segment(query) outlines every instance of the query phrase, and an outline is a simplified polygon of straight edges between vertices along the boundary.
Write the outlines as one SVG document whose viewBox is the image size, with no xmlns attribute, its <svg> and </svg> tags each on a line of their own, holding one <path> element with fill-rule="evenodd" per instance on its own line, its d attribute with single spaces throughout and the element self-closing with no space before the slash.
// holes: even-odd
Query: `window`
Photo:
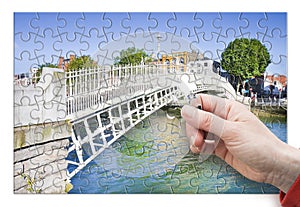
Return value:
<svg viewBox="0 0 300 207">
<path fill-rule="evenodd" d="M 172 64 L 175 65 L 176 63 L 176 59 L 174 57 L 172 60 Z"/>
<path fill-rule="evenodd" d="M 183 64 L 184 64 L 184 58 L 181 57 L 180 59 L 180 63 Z"/>
</svg>

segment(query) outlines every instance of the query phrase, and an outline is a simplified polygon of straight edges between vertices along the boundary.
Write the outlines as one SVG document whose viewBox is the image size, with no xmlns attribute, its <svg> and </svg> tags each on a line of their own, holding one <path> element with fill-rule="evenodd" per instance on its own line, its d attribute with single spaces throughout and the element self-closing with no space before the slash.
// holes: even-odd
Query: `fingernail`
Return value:
<svg viewBox="0 0 300 207">
<path fill-rule="evenodd" d="M 188 105 L 184 105 L 181 111 L 181 114 L 184 118 L 193 119 L 196 113 L 196 109 L 197 110 L 195 107 Z"/>
</svg>

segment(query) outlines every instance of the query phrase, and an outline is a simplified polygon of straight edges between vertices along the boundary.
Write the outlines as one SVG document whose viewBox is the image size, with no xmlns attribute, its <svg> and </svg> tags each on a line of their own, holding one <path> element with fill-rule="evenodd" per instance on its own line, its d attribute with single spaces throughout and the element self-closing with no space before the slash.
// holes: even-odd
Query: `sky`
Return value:
<svg viewBox="0 0 300 207">
<path fill-rule="evenodd" d="M 271 63 L 266 70 L 268 74 L 287 74 L 287 13 L 205 13 L 180 12 L 176 13 L 161 13 L 157 12 L 151 13 L 49 13 L 22 13 L 16 12 L 14 16 L 14 74 L 26 73 L 32 68 L 47 63 L 57 64 L 59 56 L 67 58 L 72 54 L 79 56 L 84 55 L 89 55 L 101 65 L 113 63 L 113 59 L 118 56 L 120 51 L 129 47 L 143 48 L 148 54 L 157 53 L 157 33 L 161 36 L 160 44 L 161 52 L 166 53 L 195 50 L 216 61 L 220 61 L 222 53 L 228 44 L 236 38 L 256 38 L 267 48 L 271 56 Z"/>
</svg>

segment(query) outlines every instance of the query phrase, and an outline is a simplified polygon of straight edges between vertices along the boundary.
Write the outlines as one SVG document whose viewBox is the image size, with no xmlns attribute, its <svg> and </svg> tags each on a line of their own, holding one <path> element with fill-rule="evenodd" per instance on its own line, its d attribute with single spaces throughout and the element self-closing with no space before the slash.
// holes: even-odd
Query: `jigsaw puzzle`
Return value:
<svg viewBox="0 0 300 207">
<path fill-rule="evenodd" d="M 282 141 L 287 142 L 287 22 L 287 13 L 14 13 L 14 20 L 14 173 L 14 193 L 126 194 L 209 194 L 239 194 L 243 193 L 268 194 L 276 194 L 280 191 L 272 185 L 251 181 L 243 176 L 217 156 L 212 155 L 200 160 L 199 156 L 191 152 L 180 110 L 183 105 L 188 103 L 188 97 L 201 93 L 209 94 L 241 102 L 247 107 Z M 228 69 L 228 50 L 232 56 L 236 50 L 240 55 L 234 58 L 261 58 L 259 64 L 264 63 L 262 70 L 249 72 L 244 68 L 253 66 L 245 59 L 241 65 L 234 65 L 238 70 Z M 261 45 L 261 50 L 251 51 L 252 45 Z M 234 45 L 234 40 L 244 42 Z M 247 48 L 238 47 L 244 44 Z"/>
</svg>

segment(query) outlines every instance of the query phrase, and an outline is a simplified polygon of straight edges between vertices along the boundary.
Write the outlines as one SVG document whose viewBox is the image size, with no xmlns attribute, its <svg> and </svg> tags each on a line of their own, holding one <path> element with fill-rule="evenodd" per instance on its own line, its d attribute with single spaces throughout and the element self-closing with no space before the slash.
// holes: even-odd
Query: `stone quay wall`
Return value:
<svg viewBox="0 0 300 207">
<path fill-rule="evenodd" d="M 31 193 L 67 193 L 70 184 L 67 178 L 67 163 L 66 158 L 68 154 L 69 138 L 71 135 L 71 126 L 68 122 L 63 122 L 49 123 L 41 125 L 37 125 L 18 127 L 14 129 L 14 193 L 20 194 Z"/>
</svg>

